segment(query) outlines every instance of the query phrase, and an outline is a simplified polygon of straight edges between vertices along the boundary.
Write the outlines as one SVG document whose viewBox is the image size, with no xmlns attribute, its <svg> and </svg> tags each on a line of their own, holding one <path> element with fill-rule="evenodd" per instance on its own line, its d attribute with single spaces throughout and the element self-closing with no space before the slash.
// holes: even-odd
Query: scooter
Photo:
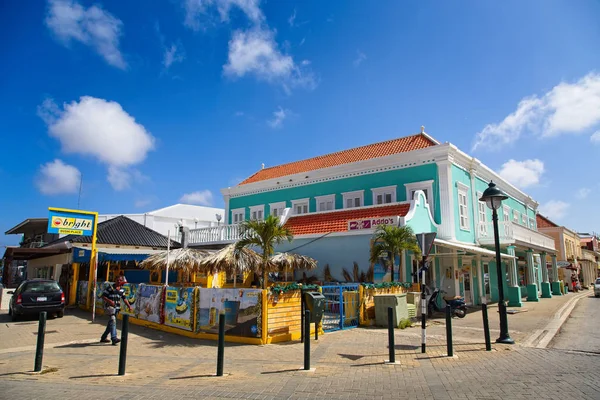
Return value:
<svg viewBox="0 0 600 400">
<path fill-rule="evenodd" d="M 445 299 L 445 297 L 443 301 L 451 307 L 451 315 L 459 318 L 463 318 L 466 316 L 467 308 L 463 297 L 456 296 L 452 299 Z M 445 310 L 438 307 L 437 303 L 437 299 L 440 293 L 447 293 L 437 288 L 436 288 L 431 295 L 428 302 L 428 316 L 431 317 L 434 310 L 438 312 L 444 312 Z"/>
</svg>

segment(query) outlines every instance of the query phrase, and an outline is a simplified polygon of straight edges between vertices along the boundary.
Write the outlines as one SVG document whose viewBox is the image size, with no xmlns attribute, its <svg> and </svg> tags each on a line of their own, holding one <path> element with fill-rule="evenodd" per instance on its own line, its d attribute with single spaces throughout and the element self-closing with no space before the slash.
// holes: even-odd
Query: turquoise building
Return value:
<svg viewBox="0 0 600 400">
<path fill-rule="evenodd" d="M 480 162 L 449 143 L 440 143 L 422 130 L 418 134 L 272 167 L 263 168 L 236 186 L 221 190 L 225 201 L 225 225 L 192 230 L 190 234 L 190 247 L 209 247 L 237 241 L 239 234 L 238 223 L 248 219 L 263 219 L 269 215 L 278 216 L 295 234 L 294 242 L 279 246 L 276 251 L 290 251 L 311 256 L 318 261 L 319 269 L 310 272 L 323 281 L 326 264 L 335 280 L 343 280 L 342 270 L 352 271 L 355 263 L 363 273 L 370 269 L 369 254 L 373 232 L 378 224 L 409 225 L 416 233 L 437 232 L 435 245 L 429 260 L 431 265 L 426 278 L 428 286 L 442 288 L 447 296 L 462 295 L 468 304 L 498 301 L 498 290 L 491 211 L 478 199 L 492 179 L 509 197 L 499 212 L 502 258 L 503 283 L 511 306 L 521 306 L 522 296 L 533 302 L 550 295 L 548 269 L 540 267 L 556 253 L 553 239 L 538 232 L 535 219 L 538 203 Z M 399 280 L 411 282 L 417 269 L 417 259 L 408 251 L 403 257 Z M 376 282 L 389 280 L 391 275 L 382 264 L 374 264 Z"/>
</svg>

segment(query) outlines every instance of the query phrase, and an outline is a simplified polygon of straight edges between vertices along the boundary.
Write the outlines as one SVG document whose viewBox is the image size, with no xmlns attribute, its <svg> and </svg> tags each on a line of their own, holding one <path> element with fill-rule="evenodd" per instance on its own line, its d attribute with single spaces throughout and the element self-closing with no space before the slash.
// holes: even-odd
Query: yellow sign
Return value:
<svg viewBox="0 0 600 400">
<path fill-rule="evenodd" d="M 177 295 L 177 290 L 167 290 L 166 293 L 166 302 L 171 303 L 176 303 L 178 294 Z"/>
<path fill-rule="evenodd" d="M 89 218 L 80 218 L 66 217 L 58 215 L 53 215 L 51 218 L 51 227 L 61 230 L 74 230 L 78 231 L 91 230 L 93 227 L 93 219 Z"/>
<path fill-rule="evenodd" d="M 58 231 L 59 234 L 78 235 L 83 235 L 83 231 L 82 230 L 64 229 L 59 228 Z"/>
</svg>

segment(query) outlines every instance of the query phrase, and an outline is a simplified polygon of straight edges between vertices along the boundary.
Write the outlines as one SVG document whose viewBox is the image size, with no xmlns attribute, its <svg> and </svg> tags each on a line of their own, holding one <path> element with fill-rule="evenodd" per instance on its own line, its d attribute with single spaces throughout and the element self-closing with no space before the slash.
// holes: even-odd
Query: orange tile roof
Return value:
<svg viewBox="0 0 600 400">
<path fill-rule="evenodd" d="M 541 228 L 550 228 L 559 227 L 558 225 L 551 221 L 547 218 L 539 214 L 536 214 L 536 221 L 538 229 Z"/>
<path fill-rule="evenodd" d="M 311 171 L 350 163 L 365 160 L 397 154 L 434 146 L 437 144 L 424 134 L 417 134 L 410 136 L 386 141 L 337 152 L 303 160 L 262 169 L 257 172 L 239 184 L 240 185 L 276 178 L 293 174 Z"/>
<path fill-rule="evenodd" d="M 351 220 L 386 217 L 393 216 L 405 216 L 408 212 L 410 204 L 406 203 L 401 204 L 394 204 L 386 206 L 367 208 L 362 208 L 350 209 L 346 211 L 337 211 L 326 213 L 309 214 L 290 217 L 285 226 L 291 230 L 294 235 L 302 235 L 335 232 L 342 232 L 348 230 L 348 221 Z"/>
</svg>

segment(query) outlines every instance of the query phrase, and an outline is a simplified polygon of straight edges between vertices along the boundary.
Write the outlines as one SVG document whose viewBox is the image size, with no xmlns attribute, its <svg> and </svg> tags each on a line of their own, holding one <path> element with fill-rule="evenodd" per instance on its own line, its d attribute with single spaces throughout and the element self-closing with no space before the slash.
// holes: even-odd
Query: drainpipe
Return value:
<svg viewBox="0 0 600 400">
<path fill-rule="evenodd" d="M 480 230 L 479 225 L 480 223 L 479 218 L 479 214 L 477 194 L 475 183 L 475 173 L 479 164 L 479 161 L 473 158 L 469 171 L 470 182 L 472 198 L 472 205 L 471 209 L 473 213 L 474 217 L 473 219 L 474 223 L 475 237 L 475 243 L 480 244 Z"/>
</svg>

